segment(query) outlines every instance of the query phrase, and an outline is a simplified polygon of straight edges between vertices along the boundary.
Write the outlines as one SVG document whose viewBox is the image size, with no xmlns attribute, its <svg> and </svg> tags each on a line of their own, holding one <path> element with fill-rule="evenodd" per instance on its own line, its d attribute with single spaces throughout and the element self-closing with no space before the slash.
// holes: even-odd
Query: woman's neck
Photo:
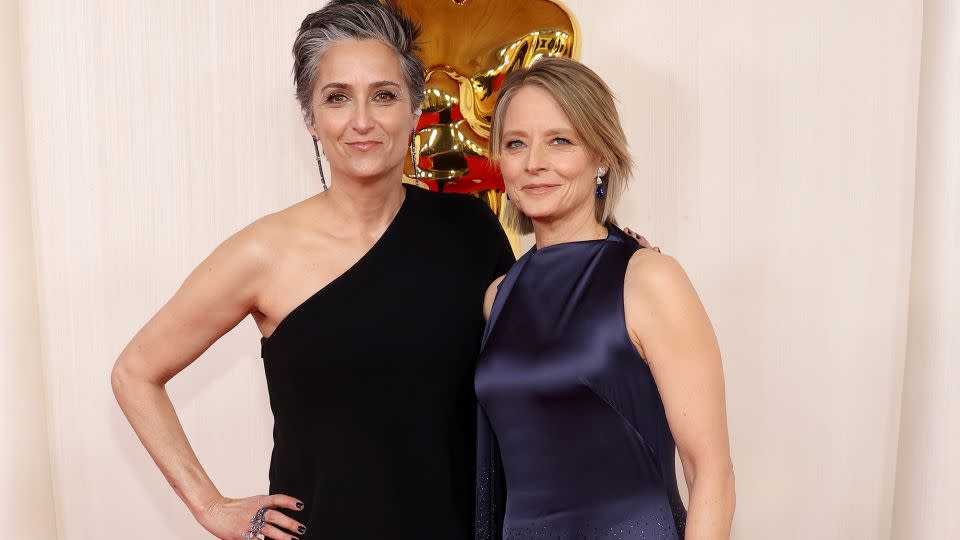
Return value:
<svg viewBox="0 0 960 540">
<path fill-rule="evenodd" d="M 376 180 L 366 180 L 360 181 L 343 178 L 334 182 L 324 193 L 322 199 L 329 205 L 331 213 L 341 230 L 363 232 L 385 228 L 395 217 L 405 198 L 406 192 L 399 177 L 392 176 Z"/>
<path fill-rule="evenodd" d="M 605 239 L 608 234 L 606 226 L 597 222 L 591 206 L 588 212 L 580 212 L 575 215 L 566 216 L 561 218 L 551 219 L 533 220 L 534 233 L 537 249 L 542 249 L 549 246 L 557 244 L 577 241 Z"/>
</svg>

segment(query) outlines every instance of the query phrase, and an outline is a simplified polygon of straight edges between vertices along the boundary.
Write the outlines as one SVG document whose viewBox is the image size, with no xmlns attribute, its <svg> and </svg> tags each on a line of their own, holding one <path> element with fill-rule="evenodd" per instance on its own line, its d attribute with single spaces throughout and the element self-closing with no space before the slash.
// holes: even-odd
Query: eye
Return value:
<svg viewBox="0 0 960 540">
<path fill-rule="evenodd" d="M 572 144 L 570 140 L 563 137 L 555 137 L 551 142 L 551 144 L 561 145 L 565 145 Z"/>
<path fill-rule="evenodd" d="M 504 145 L 504 147 L 510 149 L 514 149 L 519 148 L 523 146 L 523 142 L 518 140 L 510 140 L 512 141 L 507 141 Z"/>
<path fill-rule="evenodd" d="M 341 93 L 333 93 L 328 95 L 326 99 L 326 103 L 338 104 L 346 102 L 348 98 L 345 94 Z"/>
<path fill-rule="evenodd" d="M 374 95 L 374 101 L 381 102 L 391 102 L 396 100 L 398 96 L 394 93 L 386 90 L 381 90 Z"/>
</svg>

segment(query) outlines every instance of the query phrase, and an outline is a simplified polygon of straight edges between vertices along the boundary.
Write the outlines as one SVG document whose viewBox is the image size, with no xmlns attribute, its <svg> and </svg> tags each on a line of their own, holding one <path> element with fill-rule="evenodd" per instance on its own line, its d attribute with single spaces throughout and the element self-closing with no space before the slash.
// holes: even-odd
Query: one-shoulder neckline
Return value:
<svg viewBox="0 0 960 540">
<path fill-rule="evenodd" d="M 356 261 L 342 272 L 306 298 L 284 316 L 269 335 L 261 337 L 261 344 L 269 343 L 285 328 L 290 325 L 289 321 L 294 318 L 308 306 L 312 304 L 325 294 L 330 288 L 343 280 L 368 261 L 394 233 L 398 226 L 409 212 L 409 208 L 413 203 L 411 194 L 417 187 L 404 184 L 405 196 L 397 212 L 382 234 L 366 252 Z"/>
</svg>

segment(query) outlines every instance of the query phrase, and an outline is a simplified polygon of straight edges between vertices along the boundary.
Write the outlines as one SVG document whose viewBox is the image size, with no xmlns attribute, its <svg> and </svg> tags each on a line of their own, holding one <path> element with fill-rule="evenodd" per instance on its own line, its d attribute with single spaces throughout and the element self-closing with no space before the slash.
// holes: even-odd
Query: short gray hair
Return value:
<svg viewBox="0 0 960 540">
<path fill-rule="evenodd" d="M 404 14 L 392 0 L 331 0 L 325 7 L 309 15 L 303 20 L 293 47 L 294 65 L 293 69 L 296 88 L 296 95 L 307 123 L 313 123 L 312 106 L 314 86 L 316 82 L 318 63 L 324 52 L 335 43 L 348 40 L 376 39 L 391 47 L 399 54 L 401 71 L 411 97 L 411 112 L 418 114 L 424 97 L 425 68 L 417 54 L 419 50 L 417 40 L 421 33 L 421 28 Z"/>
</svg>

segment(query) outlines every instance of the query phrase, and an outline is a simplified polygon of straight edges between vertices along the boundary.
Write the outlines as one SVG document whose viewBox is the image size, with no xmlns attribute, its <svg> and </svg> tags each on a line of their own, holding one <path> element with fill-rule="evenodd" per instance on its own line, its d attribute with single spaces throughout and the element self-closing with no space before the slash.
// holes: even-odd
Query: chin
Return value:
<svg viewBox="0 0 960 540">
<path fill-rule="evenodd" d="M 393 167 L 388 167 L 381 163 L 375 163 L 365 164 L 361 163 L 347 169 L 347 171 L 352 177 L 363 179 L 377 179 L 385 175 L 390 173 Z"/>
<path fill-rule="evenodd" d="M 370 172 L 366 171 L 358 172 L 353 175 L 355 178 L 363 181 L 374 182 L 385 179 L 385 175 L 389 172 L 385 170 Z"/>
<path fill-rule="evenodd" d="M 536 207 L 532 208 L 524 207 L 523 213 L 531 220 L 542 221 L 551 221 L 556 219 L 557 212 L 551 208 L 538 208 Z"/>
</svg>

